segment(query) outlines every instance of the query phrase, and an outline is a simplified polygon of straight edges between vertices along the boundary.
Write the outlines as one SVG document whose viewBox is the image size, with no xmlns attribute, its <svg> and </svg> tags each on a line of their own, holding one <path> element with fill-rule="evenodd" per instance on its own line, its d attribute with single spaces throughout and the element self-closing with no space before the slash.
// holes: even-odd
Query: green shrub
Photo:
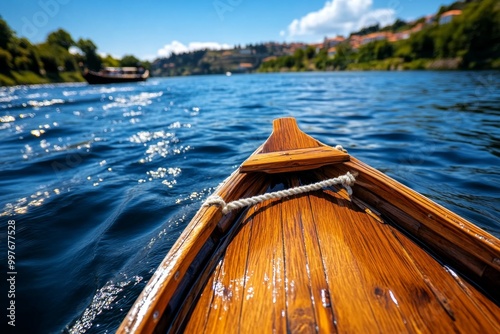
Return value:
<svg viewBox="0 0 500 334">
<path fill-rule="evenodd" d="M 492 69 L 496 69 L 496 70 L 500 69 L 500 58 L 496 59 L 491 61 L 491 67 Z"/>
<path fill-rule="evenodd" d="M 12 86 L 16 84 L 16 82 L 11 78 L 3 74 L 0 74 L 0 86 Z"/>
<path fill-rule="evenodd" d="M 13 58 L 9 51 L 2 49 L 0 49 L 0 71 L 4 73 L 8 73 L 13 68 L 12 63 L 12 58 Z"/>
<path fill-rule="evenodd" d="M 13 76 L 17 84 L 41 84 L 50 82 L 47 79 L 40 76 L 32 72 L 28 71 L 21 71 L 17 72 L 12 72 L 12 76 Z"/>
<path fill-rule="evenodd" d="M 17 70 L 26 71 L 30 70 L 32 66 L 32 60 L 25 56 L 19 56 L 21 57 L 16 57 L 14 60 L 15 69 Z"/>
</svg>

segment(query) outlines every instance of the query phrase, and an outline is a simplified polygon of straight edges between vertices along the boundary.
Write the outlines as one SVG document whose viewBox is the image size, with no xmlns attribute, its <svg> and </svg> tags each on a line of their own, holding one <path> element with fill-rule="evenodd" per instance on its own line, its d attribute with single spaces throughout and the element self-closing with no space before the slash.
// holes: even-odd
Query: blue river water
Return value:
<svg viewBox="0 0 500 334">
<path fill-rule="evenodd" d="M 273 118 L 295 116 L 301 128 L 324 143 L 331 145 L 341 144 L 353 155 L 464 217 L 496 236 L 500 236 L 500 72 L 343 72 L 332 73 L 270 74 L 168 78 L 153 78 L 143 83 L 100 86 L 65 84 L 0 88 L 0 218 L 1 266 L 4 277 L 8 271 L 7 246 L 8 221 L 15 223 L 15 299 L 16 333 L 99 333 L 114 332 L 145 284 L 205 198 L 263 142 L 271 132 Z M 2 295 L 7 295 L 8 288 L 2 278 Z M 2 314 L 2 329 L 7 318 Z"/>
</svg>

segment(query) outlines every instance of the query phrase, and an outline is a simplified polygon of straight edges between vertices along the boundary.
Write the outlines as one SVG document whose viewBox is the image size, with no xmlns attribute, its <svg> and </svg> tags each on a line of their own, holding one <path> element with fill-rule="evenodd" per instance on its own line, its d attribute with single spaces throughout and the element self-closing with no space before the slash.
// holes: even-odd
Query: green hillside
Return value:
<svg viewBox="0 0 500 334">
<path fill-rule="evenodd" d="M 78 82 L 85 81 L 81 73 L 84 68 L 98 70 L 104 66 L 131 66 L 142 65 L 149 69 L 149 63 L 143 62 L 131 55 L 124 56 L 121 60 L 110 56 L 102 57 L 97 54 L 97 47 L 91 40 L 85 39 L 74 41 L 70 34 L 62 29 L 56 31 L 49 34 L 45 42 L 40 44 L 33 44 L 25 38 L 18 38 L 5 21 L 0 16 L 0 86 L 8 86 L 22 84 L 38 84 L 60 82 Z M 70 53 L 70 47 L 76 47 L 77 53 Z"/>
<path fill-rule="evenodd" d="M 336 46 L 334 55 L 329 56 L 326 48 L 315 51 L 312 57 L 310 51 L 299 49 L 293 54 L 266 62 L 260 66 L 259 71 L 264 72 L 316 70 L 394 70 L 417 69 L 500 69 L 500 3 L 496 0 L 471 0 L 456 2 L 448 6 L 442 6 L 436 14 L 430 19 L 422 18 L 410 23 L 398 20 L 392 25 L 381 29 L 378 25 L 364 28 L 357 32 L 352 33 L 345 41 Z M 361 41 L 369 35 L 378 33 L 381 39 L 364 44 L 356 45 L 356 39 Z M 456 16 L 448 23 L 440 19 L 451 10 L 462 10 L 461 14 Z M 409 36 L 403 39 L 397 40 L 400 33 L 408 30 Z"/>
</svg>

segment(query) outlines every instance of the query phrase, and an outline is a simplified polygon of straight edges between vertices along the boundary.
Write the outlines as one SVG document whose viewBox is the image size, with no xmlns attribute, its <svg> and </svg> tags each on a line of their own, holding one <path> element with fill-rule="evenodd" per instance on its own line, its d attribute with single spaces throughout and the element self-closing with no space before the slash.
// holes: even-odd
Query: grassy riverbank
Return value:
<svg viewBox="0 0 500 334">
<path fill-rule="evenodd" d="M 85 81 L 82 75 L 79 71 L 67 72 L 63 72 L 55 74 L 50 74 L 43 76 L 30 71 L 12 71 L 7 74 L 0 73 L 0 86 L 6 86 L 38 84 L 56 83 L 69 82 L 83 82 Z"/>
<path fill-rule="evenodd" d="M 369 71 L 371 70 L 380 71 L 388 70 L 386 71 L 403 70 L 459 70 L 463 69 L 463 60 L 460 58 L 436 59 L 417 59 L 406 63 L 403 58 L 389 58 L 382 60 L 376 60 L 360 63 L 354 63 L 348 64 L 345 70 Z M 487 69 L 500 70 L 500 59 L 495 59 L 497 60 L 482 65 L 482 69 Z"/>
<path fill-rule="evenodd" d="M 76 42 L 69 33 L 62 29 L 50 33 L 44 43 L 33 44 L 26 38 L 16 36 L 15 32 L 11 29 L 5 20 L 0 17 L 0 86 L 9 86 L 27 84 L 39 84 L 69 82 L 80 82 L 85 81 L 80 71 L 84 68 L 97 71 L 103 67 L 135 66 L 139 65 L 149 68 L 149 62 L 143 62 L 131 55 L 126 55 L 121 59 L 116 59 L 109 55 L 103 56 L 98 54 L 96 45 L 90 39 L 80 39 Z"/>
</svg>

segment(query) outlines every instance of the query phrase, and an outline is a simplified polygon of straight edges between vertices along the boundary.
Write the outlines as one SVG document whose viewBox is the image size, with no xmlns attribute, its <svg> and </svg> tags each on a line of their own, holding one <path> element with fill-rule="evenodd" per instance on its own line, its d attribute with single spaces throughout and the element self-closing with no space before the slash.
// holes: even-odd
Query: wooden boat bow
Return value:
<svg viewBox="0 0 500 334">
<path fill-rule="evenodd" d="M 272 174 L 276 173 L 293 172 L 315 169 L 326 165 L 349 161 L 349 155 L 339 150 L 323 144 L 301 131 L 298 127 L 294 118 L 282 118 L 274 121 L 273 126 L 273 132 L 271 135 L 258 151 L 242 164 L 239 170 L 244 173 L 251 172 L 263 172 Z"/>
<path fill-rule="evenodd" d="M 224 215 L 217 206 L 202 206 L 158 268 L 118 329 L 118 333 L 186 332 L 190 333 L 305 332 L 371 332 L 500 333 L 500 289 L 500 241 L 466 220 L 342 151 L 323 144 L 299 130 L 293 118 L 275 120 L 272 135 L 214 192 L 226 202 L 335 177 L 348 172 L 357 173 L 354 195 L 350 199 L 341 188 L 331 188 L 283 199 L 270 199 L 246 209 L 237 210 Z"/>
</svg>

